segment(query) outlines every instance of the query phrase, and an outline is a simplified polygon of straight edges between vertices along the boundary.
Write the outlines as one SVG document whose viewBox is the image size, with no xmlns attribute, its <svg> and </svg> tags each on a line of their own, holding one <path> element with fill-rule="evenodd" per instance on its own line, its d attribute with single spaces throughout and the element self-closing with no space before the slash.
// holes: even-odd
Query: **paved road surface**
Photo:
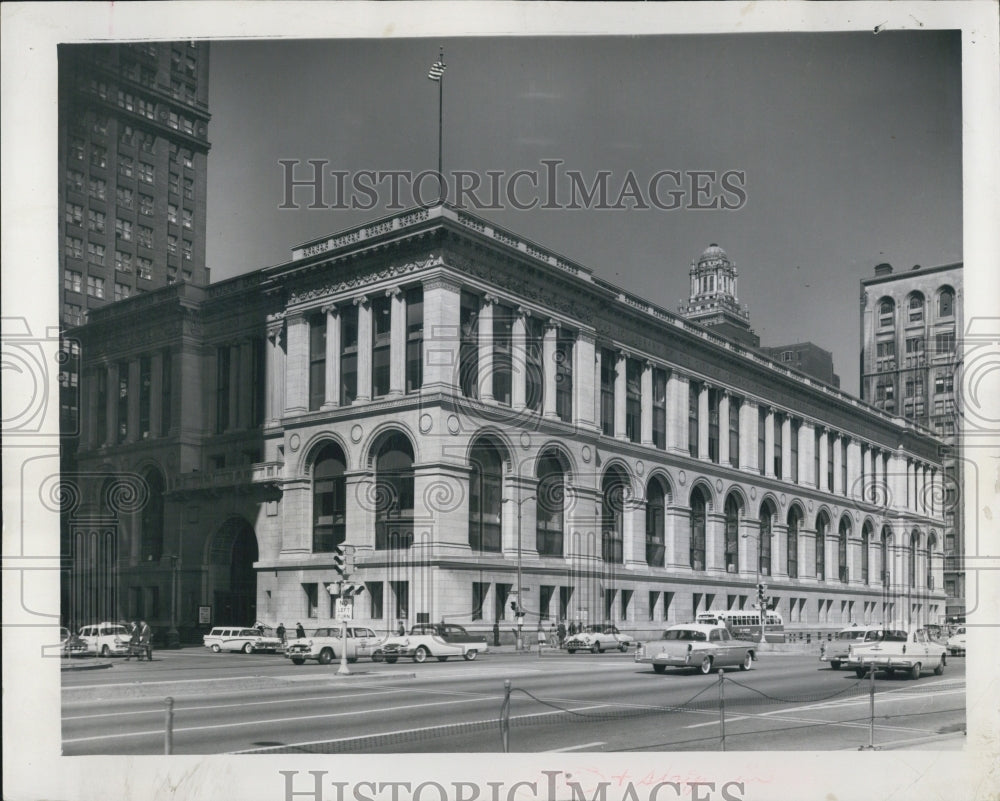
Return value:
<svg viewBox="0 0 1000 801">
<path fill-rule="evenodd" d="M 63 733 L 65 754 L 163 754 L 165 711 L 162 696 L 175 696 L 173 753 L 194 754 L 276 749 L 298 752 L 497 752 L 503 750 L 498 721 L 506 680 L 511 680 L 510 751 L 596 751 L 721 750 L 718 677 L 674 672 L 659 676 L 627 655 L 488 655 L 474 662 L 379 665 L 357 662 L 352 677 L 336 677 L 336 666 L 296 665 L 273 655 L 211 654 L 190 649 L 160 653 L 152 664 L 116 661 L 111 669 L 64 674 Z M 726 750 L 809 750 L 856 749 L 869 741 L 869 684 L 847 671 L 833 671 L 808 654 L 768 654 L 748 672 L 725 672 Z M 875 744 L 886 747 L 922 742 L 944 733 L 965 729 L 965 661 L 957 657 L 940 677 L 877 679 Z M 151 697 L 126 697 L 139 691 Z"/>
</svg>

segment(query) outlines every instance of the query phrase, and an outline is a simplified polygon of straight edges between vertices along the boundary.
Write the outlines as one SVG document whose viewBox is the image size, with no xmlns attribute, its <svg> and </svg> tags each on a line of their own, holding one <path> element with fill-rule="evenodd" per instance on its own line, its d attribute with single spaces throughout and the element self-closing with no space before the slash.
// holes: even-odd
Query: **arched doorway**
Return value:
<svg viewBox="0 0 1000 801">
<path fill-rule="evenodd" d="M 213 604 L 213 623 L 225 625 L 251 626 L 256 620 L 256 575 L 253 565 L 259 558 L 256 536 L 252 526 L 244 518 L 235 516 L 225 521 L 213 536 L 209 555 L 210 583 L 210 594 Z"/>
</svg>

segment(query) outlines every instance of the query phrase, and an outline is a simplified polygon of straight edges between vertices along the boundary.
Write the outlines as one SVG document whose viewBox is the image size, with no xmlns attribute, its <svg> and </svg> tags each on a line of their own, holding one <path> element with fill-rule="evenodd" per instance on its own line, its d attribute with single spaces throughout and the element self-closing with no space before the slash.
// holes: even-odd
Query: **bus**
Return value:
<svg viewBox="0 0 1000 801">
<path fill-rule="evenodd" d="M 752 610 L 715 610 L 699 613 L 695 622 L 699 623 L 725 625 L 735 639 L 756 640 L 760 633 L 760 612 Z M 783 619 L 779 613 L 774 611 L 765 611 L 764 642 L 785 642 L 785 633 Z"/>
</svg>

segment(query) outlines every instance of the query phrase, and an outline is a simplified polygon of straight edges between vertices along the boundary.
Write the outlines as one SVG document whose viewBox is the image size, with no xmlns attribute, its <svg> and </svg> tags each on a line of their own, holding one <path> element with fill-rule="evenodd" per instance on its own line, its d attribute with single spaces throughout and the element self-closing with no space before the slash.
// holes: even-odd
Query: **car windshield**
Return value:
<svg viewBox="0 0 1000 801">
<path fill-rule="evenodd" d="M 667 640 L 688 641 L 707 641 L 707 636 L 705 632 L 696 630 L 676 629 L 672 629 L 664 632 L 661 639 Z"/>
</svg>

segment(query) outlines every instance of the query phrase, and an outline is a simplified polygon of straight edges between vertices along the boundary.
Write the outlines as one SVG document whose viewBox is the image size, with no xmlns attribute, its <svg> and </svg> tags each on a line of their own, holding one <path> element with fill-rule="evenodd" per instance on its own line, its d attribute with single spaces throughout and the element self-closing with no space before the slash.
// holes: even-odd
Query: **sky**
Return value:
<svg viewBox="0 0 1000 801">
<path fill-rule="evenodd" d="M 469 170 L 485 178 L 488 171 L 544 170 L 543 160 L 561 160 L 560 201 L 568 198 L 565 170 L 578 170 L 588 187 L 604 169 L 613 201 L 633 173 L 648 203 L 648 182 L 662 170 L 741 172 L 745 202 L 728 193 L 735 209 L 569 208 L 519 210 L 503 200 L 500 208 L 473 212 L 592 269 L 595 274 L 672 311 L 689 295 L 689 266 L 711 242 L 722 246 L 739 269 L 739 301 L 749 305 L 751 325 L 767 347 L 809 340 L 832 352 L 843 390 L 858 394 L 860 280 L 884 261 L 901 270 L 962 261 L 961 52 L 958 32 L 913 32 L 587 37 L 540 37 L 214 42 L 211 49 L 207 260 L 214 281 L 289 260 L 295 244 L 390 214 L 388 184 L 380 184 L 374 209 L 308 209 L 310 193 L 297 190 L 298 209 L 279 209 L 285 199 L 283 159 L 300 162 L 295 178 L 309 177 L 308 159 L 323 159 L 329 170 L 426 170 L 437 168 L 438 87 L 426 74 L 443 46 L 447 65 L 443 89 L 443 171 Z M 545 198 L 521 180 L 520 199 Z M 326 182 L 328 204 L 335 200 L 332 179 Z M 685 182 L 685 207 L 694 196 Z M 674 187 L 668 177 L 659 197 Z"/>
</svg>

